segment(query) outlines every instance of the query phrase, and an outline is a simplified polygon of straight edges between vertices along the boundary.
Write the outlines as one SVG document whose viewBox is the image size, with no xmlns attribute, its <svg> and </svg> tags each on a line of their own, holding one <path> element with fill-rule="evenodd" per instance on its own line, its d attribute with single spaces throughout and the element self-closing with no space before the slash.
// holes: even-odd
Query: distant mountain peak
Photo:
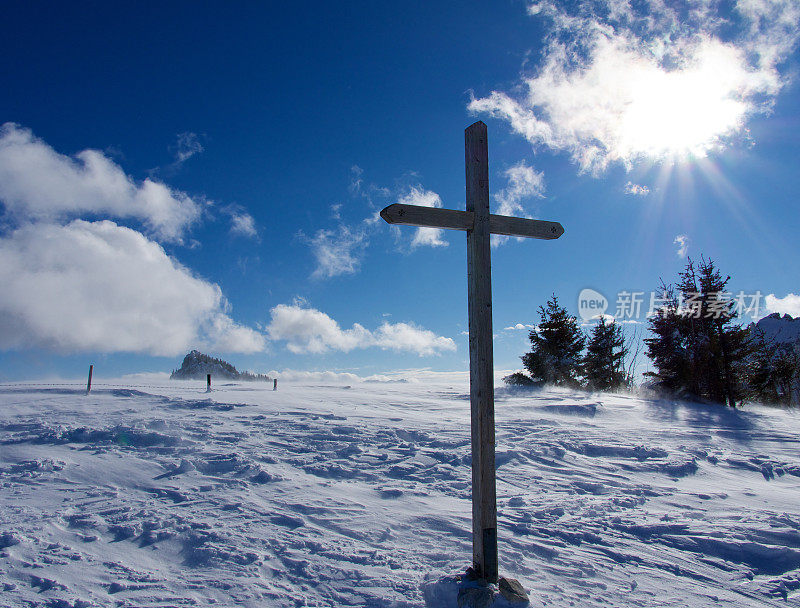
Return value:
<svg viewBox="0 0 800 608">
<path fill-rule="evenodd" d="M 782 314 L 778 312 L 774 312 L 763 318 L 770 319 L 778 319 L 790 322 L 797 320 L 798 318 L 793 317 L 787 313 Z"/>
<path fill-rule="evenodd" d="M 791 344 L 800 342 L 800 317 L 793 317 L 788 314 L 783 314 L 776 312 L 768 315 L 757 322 L 755 326 L 762 331 L 766 337 L 771 339 L 777 343 Z"/>
</svg>

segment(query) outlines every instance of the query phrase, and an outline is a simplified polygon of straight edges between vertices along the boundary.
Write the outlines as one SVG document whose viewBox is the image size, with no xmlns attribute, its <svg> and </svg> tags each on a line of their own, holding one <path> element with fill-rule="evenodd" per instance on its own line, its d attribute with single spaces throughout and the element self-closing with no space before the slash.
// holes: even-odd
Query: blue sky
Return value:
<svg viewBox="0 0 800 608">
<path fill-rule="evenodd" d="M 89 362 L 104 376 L 172 370 L 191 347 L 213 352 L 250 371 L 334 370 L 366 376 L 404 369 L 462 370 L 468 368 L 465 235 L 390 228 L 374 216 L 383 206 L 397 202 L 464 208 L 463 129 L 479 118 L 488 124 L 492 211 L 560 221 L 567 231 L 559 241 L 498 241 L 492 251 L 496 368 L 517 368 L 538 308 L 553 292 L 577 315 L 579 291 L 591 287 L 607 297 L 611 315 L 620 291 L 651 293 L 662 278 L 671 281 L 690 256 L 711 256 L 731 278 L 732 292 L 762 293 L 761 310 L 799 314 L 797 197 L 800 100 L 797 47 L 800 10 L 792 0 L 650 3 L 599 0 L 584 3 L 512 2 L 305 4 L 298 8 L 261 3 L 81 4 L 9 3 L 0 30 L 0 124 L 0 350 L 0 380 L 81 376 Z"/>
</svg>

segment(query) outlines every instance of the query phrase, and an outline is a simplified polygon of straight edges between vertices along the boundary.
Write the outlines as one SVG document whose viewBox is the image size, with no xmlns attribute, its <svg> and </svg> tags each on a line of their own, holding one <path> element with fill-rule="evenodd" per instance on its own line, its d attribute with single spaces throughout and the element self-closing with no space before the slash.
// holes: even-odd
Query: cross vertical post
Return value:
<svg viewBox="0 0 800 608">
<path fill-rule="evenodd" d="M 474 213 L 474 224 L 467 234 L 469 339 L 470 367 L 472 478 L 473 564 L 478 576 L 494 584 L 498 579 L 497 520 L 496 500 L 493 341 L 491 297 L 491 261 L 487 126 L 479 121 L 469 126 L 465 132 L 466 211 Z"/>
</svg>

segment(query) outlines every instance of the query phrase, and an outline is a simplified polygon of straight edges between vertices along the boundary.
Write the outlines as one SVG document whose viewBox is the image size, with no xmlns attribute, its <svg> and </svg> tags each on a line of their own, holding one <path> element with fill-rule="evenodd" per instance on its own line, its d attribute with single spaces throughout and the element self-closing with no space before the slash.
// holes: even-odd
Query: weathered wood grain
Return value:
<svg viewBox="0 0 800 608">
<path fill-rule="evenodd" d="M 469 230 L 473 228 L 474 214 L 464 211 L 419 206 L 396 203 L 388 206 L 381 211 L 380 215 L 387 223 L 394 224 L 409 225 L 460 230 Z"/>
<path fill-rule="evenodd" d="M 559 238 L 564 233 L 564 229 L 560 223 L 556 222 L 498 215 L 492 214 L 489 221 L 489 230 L 493 234 L 551 240 Z"/>
<path fill-rule="evenodd" d="M 488 171 L 488 146 L 486 125 L 479 121 L 465 129 L 466 211 L 474 213 L 474 226 L 467 234 L 469 333 L 471 412 L 473 539 L 473 560 L 475 569 L 489 582 L 498 582 L 498 570 L 496 503 L 493 351 L 492 313 L 491 302 L 491 261 Z"/>
<path fill-rule="evenodd" d="M 426 207 L 396 203 L 388 206 L 381 211 L 381 216 L 387 223 L 401 225 L 408 225 L 467 231 L 473 229 L 475 212 Z M 560 223 L 556 222 L 489 214 L 489 233 L 494 234 L 541 239 L 558 239 L 565 231 Z"/>
</svg>

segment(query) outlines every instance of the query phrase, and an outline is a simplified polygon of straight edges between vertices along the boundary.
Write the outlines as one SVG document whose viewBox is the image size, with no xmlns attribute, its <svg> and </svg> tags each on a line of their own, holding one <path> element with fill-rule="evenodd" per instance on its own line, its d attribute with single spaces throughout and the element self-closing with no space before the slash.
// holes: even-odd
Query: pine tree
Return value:
<svg viewBox="0 0 800 608">
<path fill-rule="evenodd" d="M 747 396 L 748 382 L 756 346 L 749 332 L 736 322 L 737 314 L 730 294 L 726 291 L 730 276 L 723 278 L 711 260 L 702 259 L 696 270 L 690 258 L 684 271 L 680 273 L 676 290 L 662 283 L 664 307 L 648 322 L 653 337 L 645 339 L 647 351 L 657 371 L 646 374 L 655 378 L 659 386 L 675 394 L 705 399 L 733 407 Z"/>
<path fill-rule="evenodd" d="M 747 396 L 749 400 L 759 401 L 767 403 L 778 403 L 779 399 L 775 384 L 773 359 L 775 355 L 775 345 L 773 341 L 766 338 L 763 331 L 757 325 L 751 329 L 752 335 L 753 352 L 747 363 L 747 381 L 748 385 Z"/>
<path fill-rule="evenodd" d="M 736 403 L 742 401 L 745 395 L 747 360 L 752 352 L 753 343 L 747 329 L 736 323 L 737 314 L 733 300 L 726 290 L 730 275 L 723 279 L 719 271 L 715 268 L 712 260 L 701 259 L 698 269 L 698 280 L 703 307 L 701 321 L 705 322 L 703 327 L 707 340 L 707 346 L 705 388 L 711 400 L 735 407 Z"/>
<path fill-rule="evenodd" d="M 690 380 L 691 369 L 683 320 L 678 313 L 679 305 L 673 286 L 667 285 L 662 281 L 659 292 L 662 305 L 649 320 L 649 328 L 653 337 L 644 339 L 647 355 L 651 359 L 656 371 L 644 373 L 654 379 L 654 384 L 669 393 L 679 395 L 687 391 Z"/>
<path fill-rule="evenodd" d="M 513 387 L 529 387 L 534 386 L 537 384 L 523 373 L 519 372 L 515 372 L 511 374 L 502 378 L 503 382 L 508 386 Z"/>
<path fill-rule="evenodd" d="M 583 358 L 583 373 L 586 380 L 587 388 L 600 391 L 616 390 L 630 385 L 631 379 L 625 369 L 625 358 L 629 351 L 625 339 L 622 328 L 614 322 L 607 323 L 605 317 L 601 317 L 600 321 L 593 329 L 587 345 L 586 352 Z"/>
<path fill-rule="evenodd" d="M 762 331 L 756 326 L 751 329 L 752 334 L 752 354 L 748 361 L 747 390 L 747 396 L 751 400 L 769 404 L 788 406 L 792 405 L 800 392 L 800 347 L 789 344 L 776 343 L 773 339 L 767 339 Z"/>
<path fill-rule="evenodd" d="M 522 362 L 533 381 L 561 386 L 580 387 L 579 377 L 581 364 L 581 355 L 585 342 L 585 337 L 580 329 L 576 318 L 559 305 L 557 298 L 554 294 L 545 307 L 540 305 L 539 311 L 540 321 L 537 327 L 528 334 L 531 344 L 531 351 L 522 356 Z"/>
<path fill-rule="evenodd" d="M 771 378 L 777 394 L 775 402 L 781 405 L 790 406 L 800 392 L 800 352 L 791 346 L 785 344 L 778 347 L 772 360 L 772 374 Z"/>
</svg>

